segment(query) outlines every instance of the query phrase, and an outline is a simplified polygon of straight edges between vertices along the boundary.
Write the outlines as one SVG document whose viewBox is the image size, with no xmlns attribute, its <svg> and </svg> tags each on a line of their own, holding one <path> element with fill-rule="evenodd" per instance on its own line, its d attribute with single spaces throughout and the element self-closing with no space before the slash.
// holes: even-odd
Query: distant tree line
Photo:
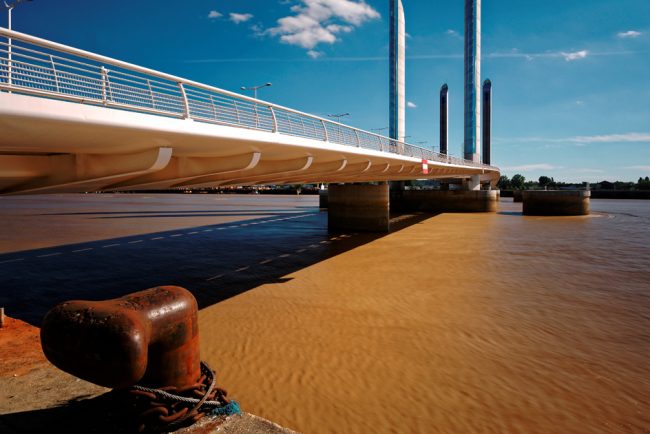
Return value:
<svg viewBox="0 0 650 434">
<path fill-rule="evenodd" d="M 558 189 L 576 187 L 580 184 L 555 181 L 553 177 L 544 176 L 540 176 L 537 181 L 526 181 L 526 178 L 520 174 L 515 174 L 512 178 L 508 178 L 506 175 L 502 175 L 496 185 L 502 190 L 527 190 L 550 189 Z M 646 176 L 645 178 L 640 177 L 637 183 L 616 181 L 616 182 L 603 181 L 596 183 L 591 183 L 590 188 L 595 189 L 628 191 L 637 190 L 650 190 L 650 177 Z"/>
</svg>

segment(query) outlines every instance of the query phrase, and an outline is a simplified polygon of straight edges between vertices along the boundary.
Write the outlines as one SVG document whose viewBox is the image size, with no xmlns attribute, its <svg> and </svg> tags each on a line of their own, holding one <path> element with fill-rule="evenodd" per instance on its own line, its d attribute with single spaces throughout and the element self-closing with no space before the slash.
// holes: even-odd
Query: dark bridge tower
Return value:
<svg viewBox="0 0 650 434">
<path fill-rule="evenodd" d="M 390 86 L 389 93 L 390 103 L 389 126 L 389 135 L 391 139 L 403 141 L 405 136 L 405 66 L 405 19 L 404 12 L 401 0 L 390 0 L 390 54 L 389 58 L 390 66 Z"/>
<path fill-rule="evenodd" d="M 492 91 L 492 85 L 490 80 L 486 79 L 483 83 L 482 94 L 482 111 L 483 115 L 482 124 L 482 162 L 485 164 L 491 164 L 491 121 Z"/>
<path fill-rule="evenodd" d="M 480 162 L 480 77 L 481 55 L 481 0 L 465 0 L 464 68 L 464 100 L 464 158 L 476 162 Z"/>
<path fill-rule="evenodd" d="M 443 84 L 440 91 L 440 154 L 448 154 L 448 109 L 449 105 L 448 100 L 448 84 Z"/>
<path fill-rule="evenodd" d="M 405 127 L 405 110 L 406 106 L 405 95 L 405 42 L 406 38 L 404 9 L 401 0 L 390 0 L 390 37 L 389 46 L 390 54 L 389 58 L 390 66 L 390 83 L 389 96 L 390 100 L 389 107 L 389 137 L 397 141 L 404 141 L 406 136 Z M 390 181 L 390 191 L 398 195 L 403 190 L 405 185 L 403 181 Z M 403 151 L 403 145 L 396 143 L 394 149 L 398 152 Z"/>
</svg>

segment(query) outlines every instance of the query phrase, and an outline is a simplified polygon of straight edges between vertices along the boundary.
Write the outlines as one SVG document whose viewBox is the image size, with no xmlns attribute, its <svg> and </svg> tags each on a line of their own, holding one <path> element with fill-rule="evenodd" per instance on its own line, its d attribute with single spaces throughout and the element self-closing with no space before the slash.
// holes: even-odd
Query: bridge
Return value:
<svg viewBox="0 0 650 434">
<path fill-rule="evenodd" d="M 478 175 L 483 182 L 495 182 L 499 173 L 497 168 L 443 154 L 292 109 L 6 29 L 0 28 L 0 157 L 0 194 L 41 193 L 254 185 L 266 184 L 339 183 L 421 179 L 466 178 Z M 423 161 L 429 167 L 423 174 Z"/>
</svg>

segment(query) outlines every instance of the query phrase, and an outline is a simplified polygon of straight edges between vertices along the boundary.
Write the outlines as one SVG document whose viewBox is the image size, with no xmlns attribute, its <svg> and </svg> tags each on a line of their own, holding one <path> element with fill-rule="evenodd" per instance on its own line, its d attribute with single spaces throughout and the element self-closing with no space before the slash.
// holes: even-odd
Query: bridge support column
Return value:
<svg viewBox="0 0 650 434">
<path fill-rule="evenodd" d="M 341 229 L 372 232 L 389 232 L 389 186 L 386 182 L 378 185 L 364 184 L 330 184 L 328 191 L 328 228 L 333 229 Z"/>
<path fill-rule="evenodd" d="M 328 208 L 329 190 L 325 189 L 321 189 L 320 191 L 319 189 L 319 208 L 323 209 L 327 209 Z"/>
<path fill-rule="evenodd" d="M 523 215 L 561 216 L 578 215 L 588 215 L 590 212 L 590 201 L 591 191 L 522 191 L 523 211 Z"/>
<path fill-rule="evenodd" d="M 393 202 L 393 207 L 405 212 L 411 212 L 415 211 L 436 213 L 447 212 L 496 212 L 498 203 L 499 194 L 499 190 L 406 190 L 398 202 Z"/>
<path fill-rule="evenodd" d="M 480 175 L 473 175 L 470 179 L 463 183 L 466 189 L 466 190 L 475 191 L 481 190 Z"/>
</svg>

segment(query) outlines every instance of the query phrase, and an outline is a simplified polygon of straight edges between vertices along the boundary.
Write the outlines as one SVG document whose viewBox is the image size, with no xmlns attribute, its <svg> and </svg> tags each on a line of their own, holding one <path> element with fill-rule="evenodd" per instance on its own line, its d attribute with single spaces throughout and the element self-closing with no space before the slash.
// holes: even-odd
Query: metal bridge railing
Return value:
<svg viewBox="0 0 650 434">
<path fill-rule="evenodd" d="M 446 155 L 326 119 L 203 84 L 20 33 L 0 27 L 0 90 L 103 106 L 164 116 L 283 134 L 436 161 L 451 164 L 496 169 L 490 166 Z"/>
</svg>

